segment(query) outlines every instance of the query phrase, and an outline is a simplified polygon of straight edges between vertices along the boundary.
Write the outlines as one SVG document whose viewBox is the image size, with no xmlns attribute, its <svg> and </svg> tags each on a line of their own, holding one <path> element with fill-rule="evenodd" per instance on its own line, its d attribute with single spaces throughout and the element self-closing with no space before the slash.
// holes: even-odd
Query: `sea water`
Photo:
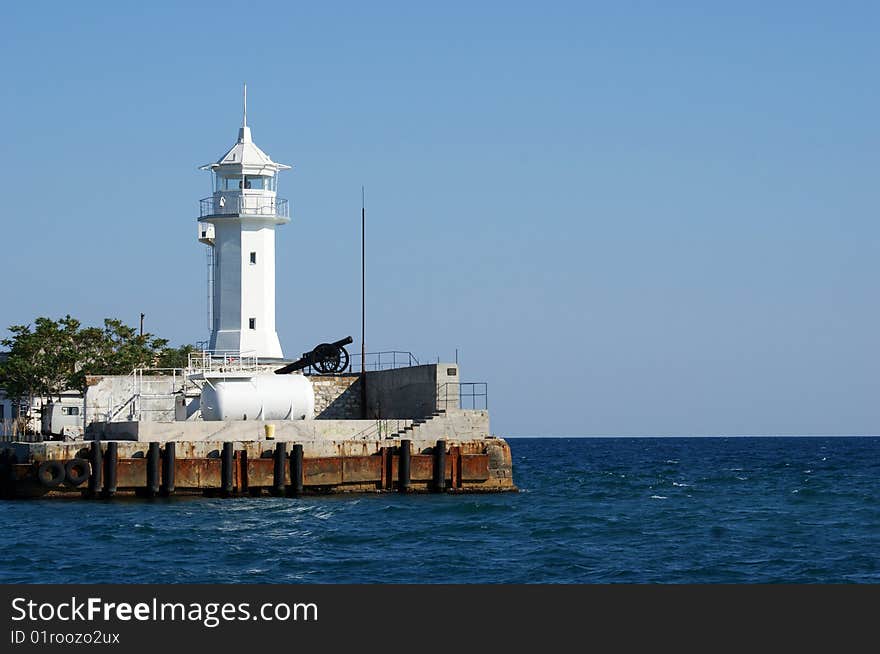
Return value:
<svg viewBox="0 0 880 654">
<path fill-rule="evenodd" d="M 880 582 L 880 437 L 666 438 L 510 439 L 517 494 L 413 495 L 381 494 L 278 498 L 208 499 L 204 498 L 0 501 L 0 582 L 55 583 L 258 583 L 402 582 L 406 583 L 797 582 Z"/>
</svg>

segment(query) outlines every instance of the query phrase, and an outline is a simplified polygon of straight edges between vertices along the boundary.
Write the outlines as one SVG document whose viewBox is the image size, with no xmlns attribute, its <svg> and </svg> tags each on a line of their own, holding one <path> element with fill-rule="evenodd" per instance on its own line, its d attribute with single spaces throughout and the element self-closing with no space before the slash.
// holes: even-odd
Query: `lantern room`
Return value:
<svg viewBox="0 0 880 654">
<path fill-rule="evenodd" d="M 212 196 L 201 201 L 201 218 L 226 215 L 275 217 L 278 224 L 289 222 L 289 209 L 287 201 L 276 197 L 278 172 L 288 170 L 291 166 L 275 162 L 253 142 L 250 128 L 247 123 L 246 94 L 243 123 L 239 131 L 236 143 L 216 162 L 202 166 L 201 170 L 212 171 Z"/>
</svg>

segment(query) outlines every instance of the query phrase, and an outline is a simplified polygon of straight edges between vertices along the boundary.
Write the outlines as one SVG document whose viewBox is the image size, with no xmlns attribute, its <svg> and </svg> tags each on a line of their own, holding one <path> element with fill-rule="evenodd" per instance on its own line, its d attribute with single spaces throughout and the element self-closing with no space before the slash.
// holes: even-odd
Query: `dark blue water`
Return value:
<svg viewBox="0 0 880 654">
<path fill-rule="evenodd" d="M 184 498 L 150 501 L 0 501 L 1 582 L 610 582 L 880 582 L 880 438 L 680 438 L 674 439 L 513 439 L 514 477 L 523 492 L 503 495 L 421 496 L 378 495 L 297 499 L 214 499 Z"/>
</svg>

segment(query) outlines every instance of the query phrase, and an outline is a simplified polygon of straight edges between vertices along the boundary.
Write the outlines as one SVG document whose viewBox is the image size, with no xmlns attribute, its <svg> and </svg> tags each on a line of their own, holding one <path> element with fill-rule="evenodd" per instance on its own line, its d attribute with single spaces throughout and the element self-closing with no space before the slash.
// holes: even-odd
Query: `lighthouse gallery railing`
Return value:
<svg viewBox="0 0 880 654">
<path fill-rule="evenodd" d="M 268 197 L 256 195 L 226 195 L 217 197 L 213 196 L 200 199 L 200 218 L 219 215 L 231 215 L 248 214 L 289 217 L 289 204 L 287 199 L 274 197 Z"/>
</svg>

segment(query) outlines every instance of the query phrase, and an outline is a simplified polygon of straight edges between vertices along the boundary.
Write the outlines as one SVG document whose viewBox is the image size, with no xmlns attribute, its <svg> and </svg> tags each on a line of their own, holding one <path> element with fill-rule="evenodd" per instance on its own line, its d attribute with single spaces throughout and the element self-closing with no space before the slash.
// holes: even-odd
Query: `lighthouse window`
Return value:
<svg viewBox="0 0 880 654">
<path fill-rule="evenodd" d="M 237 191 L 241 189 L 276 191 L 276 178 L 273 176 L 268 176 L 246 175 L 243 177 L 239 175 L 231 176 L 222 176 L 217 174 L 214 180 L 214 192 L 229 191 Z"/>
<path fill-rule="evenodd" d="M 240 176 L 228 177 L 217 176 L 215 181 L 216 191 L 236 190 L 240 189 L 242 180 Z"/>
<path fill-rule="evenodd" d="M 260 176 L 245 176 L 245 189 L 255 189 L 262 190 L 264 187 L 264 178 Z"/>
<path fill-rule="evenodd" d="M 252 264 L 256 264 L 257 260 L 257 253 L 252 251 L 251 253 L 250 251 L 250 263 Z"/>
<path fill-rule="evenodd" d="M 253 330 L 256 329 L 256 319 L 254 318 L 249 318 L 249 329 Z"/>
</svg>

